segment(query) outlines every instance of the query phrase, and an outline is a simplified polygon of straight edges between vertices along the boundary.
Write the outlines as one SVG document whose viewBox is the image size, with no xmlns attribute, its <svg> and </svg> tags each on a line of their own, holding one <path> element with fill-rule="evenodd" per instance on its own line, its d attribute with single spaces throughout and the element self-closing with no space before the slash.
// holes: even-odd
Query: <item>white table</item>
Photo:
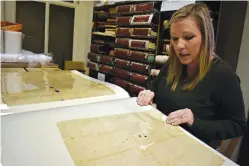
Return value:
<svg viewBox="0 0 249 166">
<path fill-rule="evenodd" d="M 55 123 L 56 122 L 65 120 L 94 117 L 118 114 L 129 113 L 134 112 L 134 110 L 141 112 L 152 109 L 152 106 L 141 107 L 136 104 L 136 98 L 129 98 L 131 99 L 126 99 L 96 103 L 76 105 L 49 109 L 38 111 L 25 112 L 6 115 L 2 115 L 2 162 L 3 166 L 75 166 L 72 160 Z M 188 134 L 199 142 L 219 155 L 225 160 L 222 166 L 232 166 L 237 165 L 231 161 L 186 132 Z"/>
<path fill-rule="evenodd" d="M 97 83 L 104 85 L 114 91 L 114 94 L 107 95 L 101 96 L 91 97 L 79 99 L 68 100 L 51 102 L 34 104 L 21 105 L 17 106 L 8 106 L 4 104 L 0 105 L 1 110 L 2 108 L 2 113 L 9 113 L 9 114 L 22 112 L 37 111 L 47 109 L 57 108 L 71 106 L 81 104 L 93 103 L 98 102 L 113 100 L 123 99 L 130 98 L 129 93 L 122 88 L 114 84 L 113 84 L 96 79 L 83 74 L 75 70 L 72 70 L 71 72 L 83 78 L 91 81 Z"/>
</svg>

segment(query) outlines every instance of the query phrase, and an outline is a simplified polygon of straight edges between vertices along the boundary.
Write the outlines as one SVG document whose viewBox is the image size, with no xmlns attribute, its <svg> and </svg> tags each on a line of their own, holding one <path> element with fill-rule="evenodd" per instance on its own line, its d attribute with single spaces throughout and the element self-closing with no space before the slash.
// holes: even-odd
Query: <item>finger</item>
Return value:
<svg viewBox="0 0 249 166">
<path fill-rule="evenodd" d="M 182 118 L 186 119 L 185 123 L 186 123 L 191 126 L 193 124 L 194 120 L 193 113 L 191 111 L 187 111 L 187 113 L 183 115 L 182 114 Z"/>
<path fill-rule="evenodd" d="M 187 118 L 189 118 L 188 114 L 184 114 L 180 117 L 183 118 L 189 119 Z"/>
<path fill-rule="evenodd" d="M 144 91 L 141 91 L 138 96 L 137 101 L 138 104 L 141 105 L 143 100 L 144 95 Z"/>
<path fill-rule="evenodd" d="M 174 122 L 173 121 L 172 125 L 175 126 L 186 123 L 188 119 L 186 118 L 179 118 Z"/>
<path fill-rule="evenodd" d="M 167 117 L 167 123 L 170 124 L 174 123 L 180 118 L 177 117 L 169 120 Z"/>
<path fill-rule="evenodd" d="M 139 99 L 138 104 L 141 106 L 145 105 L 144 104 L 143 99 L 144 101 L 144 96 L 141 96 Z"/>
<path fill-rule="evenodd" d="M 149 91 L 146 90 L 143 95 L 143 97 L 141 103 L 144 105 L 148 105 L 148 101 L 147 103 L 149 96 Z"/>
<path fill-rule="evenodd" d="M 145 90 L 141 91 L 140 90 L 138 97 L 141 97 L 144 93 Z"/>
<path fill-rule="evenodd" d="M 182 110 L 178 110 L 173 112 L 168 115 L 168 120 L 171 120 L 178 117 L 180 117 L 187 111 L 184 109 L 180 109 Z"/>
<path fill-rule="evenodd" d="M 145 97 L 145 104 L 147 105 L 151 103 L 149 102 L 151 102 L 153 97 L 153 93 L 152 92 L 148 92 L 146 96 Z"/>
</svg>

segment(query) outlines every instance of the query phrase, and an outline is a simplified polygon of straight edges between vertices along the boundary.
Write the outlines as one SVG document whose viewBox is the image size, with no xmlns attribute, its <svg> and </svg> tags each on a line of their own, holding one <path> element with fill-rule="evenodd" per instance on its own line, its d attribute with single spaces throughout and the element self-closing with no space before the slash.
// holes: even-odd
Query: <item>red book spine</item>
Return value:
<svg viewBox="0 0 249 166">
<path fill-rule="evenodd" d="M 130 36 L 131 34 L 130 29 L 128 28 L 117 28 L 116 31 L 116 36 Z"/>
<path fill-rule="evenodd" d="M 134 40 L 136 41 L 131 40 L 131 44 L 130 47 L 133 48 L 139 48 L 146 49 L 146 41 L 142 41 Z"/>
<path fill-rule="evenodd" d="M 137 36 L 149 36 L 150 28 L 133 28 L 133 30 L 132 35 Z"/>
<path fill-rule="evenodd" d="M 128 57 L 132 60 L 134 60 L 140 62 L 145 62 L 146 64 L 147 60 L 148 53 L 139 52 L 135 51 L 131 51 L 130 53 L 130 57 Z"/>
<path fill-rule="evenodd" d="M 146 80 L 147 82 L 148 77 L 143 75 L 132 73 L 130 77 L 130 79 L 131 81 L 142 85 L 146 85 Z"/>
<path fill-rule="evenodd" d="M 98 53 L 99 53 L 99 47 L 101 47 L 97 44 L 91 44 L 91 49 L 90 47 L 91 52 Z"/>
<path fill-rule="evenodd" d="M 116 44 L 121 45 L 119 46 L 129 47 L 129 39 L 119 38 L 116 39 Z"/>
<path fill-rule="evenodd" d="M 117 7 L 117 11 L 115 12 L 120 13 L 126 13 L 131 12 L 131 5 L 122 5 L 124 6 L 119 6 Z"/>
<path fill-rule="evenodd" d="M 130 51 L 127 49 L 125 49 L 115 48 L 114 52 L 114 56 L 116 57 L 125 58 L 123 59 L 128 59 L 130 54 Z"/>
<path fill-rule="evenodd" d="M 129 25 L 130 23 L 130 18 L 132 17 L 117 17 L 116 20 L 116 24 L 121 25 Z"/>
<path fill-rule="evenodd" d="M 151 11 L 153 8 L 153 2 L 149 2 L 151 3 L 147 3 L 139 4 L 135 5 L 135 12 L 136 12 Z"/>
<path fill-rule="evenodd" d="M 109 65 L 113 66 L 114 60 L 114 58 L 110 56 L 106 56 L 102 55 L 104 56 L 100 56 L 100 60 L 99 61 L 100 63 Z"/>
<path fill-rule="evenodd" d="M 114 68 L 114 76 L 127 80 L 129 80 L 130 74 L 130 72 L 128 71 L 116 68 Z"/>
<path fill-rule="evenodd" d="M 90 61 L 88 61 L 87 66 L 89 68 L 94 70 L 98 70 L 98 64 Z"/>
<path fill-rule="evenodd" d="M 99 62 L 99 58 L 100 56 L 96 54 L 90 53 L 88 53 L 88 59 L 89 59 L 94 62 Z"/>
<path fill-rule="evenodd" d="M 134 62 L 131 62 L 130 67 L 132 71 L 134 71 L 145 74 L 148 74 L 150 69 L 149 65 L 142 64 Z"/>
<path fill-rule="evenodd" d="M 145 23 L 149 22 L 149 20 L 150 16 L 146 15 L 147 16 L 141 16 L 143 15 L 139 16 L 135 16 L 133 20 L 134 23 Z"/>
<path fill-rule="evenodd" d="M 130 67 L 130 62 L 125 60 L 117 59 L 115 59 L 115 66 L 122 69 L 129 69 Z"/>
<path fill-rule="evenodd" d="M 99 70 L 100 71 L 104 73 L 112 73 L 113 67 L 108 66 L 104 65 L 100 65 Z"/>
</svg>

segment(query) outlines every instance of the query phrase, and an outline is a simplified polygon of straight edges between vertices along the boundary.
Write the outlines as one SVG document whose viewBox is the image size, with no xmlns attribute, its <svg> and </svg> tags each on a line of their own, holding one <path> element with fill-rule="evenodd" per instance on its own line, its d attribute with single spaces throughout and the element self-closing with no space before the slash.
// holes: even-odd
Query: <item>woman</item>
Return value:
<svg viewBox="0 0 249 166">
<path fill-rule="evenodd" d="M 246 126 L 244 104 L 239 79 L 236 74 L 227 63 L 215 55 L 214 50 L 215 45 L 214 38 L 214 33 L 211 19 L 208 8 L 205 4 L 191 4 L 180 9 L 174 13 L 170 21 L 170 29 L 171 41 L 168 60 L 160 72 L 153 84 L 152 89 L 141 91 L 138 96 L 137 103 L 142 106 L 152 104 L 154 98 L 157 105 L 157 109 L 168 115 L 167 122 L 172 125 L 180 125 L 194 135 L 215 149 L 219 147 L 221 140 L 228 139 L 235 137 L 243 136 Z"/>
</svg>

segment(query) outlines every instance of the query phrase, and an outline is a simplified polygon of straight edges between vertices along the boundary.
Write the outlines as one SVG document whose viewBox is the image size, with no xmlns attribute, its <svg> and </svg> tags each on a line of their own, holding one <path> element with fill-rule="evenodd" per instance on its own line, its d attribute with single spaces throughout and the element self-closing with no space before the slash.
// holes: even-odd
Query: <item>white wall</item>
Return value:
<svg viewBox="0 0 249 166">
<path fill-rule="evenodd" d="M 248 1 L 246 15 L 244 26 L 242 41 L 240 51 L 237 68 L 237 73 L 239 76 L 241 80 L 241 85 L 245 102 L 245 106 L 247 115 L 248 115 L 249 105 L 249 3 Z"/>
<path fill-rule="evenodd" d="M 4 1 L 0 1 L 1 11 L 1 21 L 4 21 L 5 19 L 5 15 L 4 17 L 5 11 L 5 7 L 4 6 L 5 2 Z"/>
<path fill-rule="evenodd" d="M 16 2 L 14 1 L 4 1 L 4 11 L 5 21 L 16 22 L 16 15 L 15 17 L 16 11 Z"/>
<path fill-rule="evenodd" d="M 246 15 L 244 26 L 242 39 L 240 51 L 239 56 L 238 63 L 236 71 L 241 80 L 241 88 L 242 88 L 245 105 L 246 116 L 247 115 L 248 117 L 249 103 L 249 3 L 248 1 Z M 240 145 L 240 143 L 239 143 L 234 152 L 232 158 L 232 160 L 236 161 L 238 157 L 238 153 Z"/>
</svg>

